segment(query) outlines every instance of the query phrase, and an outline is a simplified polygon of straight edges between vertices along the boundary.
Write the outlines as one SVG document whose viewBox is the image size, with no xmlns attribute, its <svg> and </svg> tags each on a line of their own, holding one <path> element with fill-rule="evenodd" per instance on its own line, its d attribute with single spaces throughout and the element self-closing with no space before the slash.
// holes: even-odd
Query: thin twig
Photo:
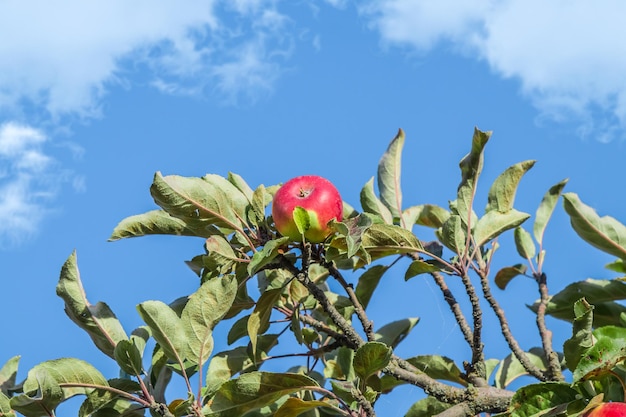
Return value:
<svg viewBox="0 0 626 417">
<path fill-rule="evenodd" d="M 477 271 L 481 281 L 483 293 L 485 298 L 494 312 L 499 321 L 502 333 L 513 354 L 519 361 L 527 372 L 534 377 L 543 382 L 547 381 L 548 379 L 541 369 L 540 369 L 532 363 L 526 354 L 521 348 L 511 332 L 507 319 L 503 310 L 491 292 L 487 275 L 485 275 L 484 271 L 478 270 Z"/>
<path fill-rule="evenodd" d="M 326 263 L 324 266 L 328 269 L 331 276 L 337 280 L 347 293 L 349 298 L 355 309 L 355 312 L 362 325 L 368 341 L 372 341 L 375 340 L 375 336 L 373 323 L 367 316 L 364 308 L 356 295 L 356 294 L 352 285 L 347 283 L 338 269 L 331 263 Z"/>
<path fill-rule="evenodd" d="M 454 316 L 465 339 L 471 348 L 473 345 L 473 333 L 464 315 L 458 302 L 447 285 L 442 274 L 438 272 L 431 272 L 430 274 L 433 278 L 435 282 L 442 292 L 444 299 L 448 304 Z"/>
<path fill-rule="evenodd" d="M 560 381 L 564 380 L 558 355 L 553 349 L 552 344 L 552 332 L 547 328 L 545 320 L 546 308 L 549 300 L 549 296 L 547 284 L 547 278 L 544 272 L 536 277 L 538 283 L 540 295 L 540 302 L 537 311 L 537 316 L 536 321 L 542 342 L 544 353 L 548 363 L 548 378 L 551 380 Z"/>
<path fill-rule="evenodd" d="M 479 298 L 475 288 L 471 281 L 470 276 L 466 273 L 460 277 L 467 293 L 472 307 L 473 329 L 473 334 L 471 346 L 472 348 L 472 358 L 469 372 L 471 377 L 473 378 L 477 377 L 481 379 L 485 379 L 485 372 L 483 364 L 484 360 L 483 344 L 481 339 L 482 331 L 482 311 Z"/>
</svg>

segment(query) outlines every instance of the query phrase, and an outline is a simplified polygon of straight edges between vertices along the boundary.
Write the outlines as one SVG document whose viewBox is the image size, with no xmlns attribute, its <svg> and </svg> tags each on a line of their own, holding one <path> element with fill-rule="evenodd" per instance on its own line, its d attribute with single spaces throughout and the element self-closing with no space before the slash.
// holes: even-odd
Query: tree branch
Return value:
<svg viewBox="0 0 626 417">
<path fill-rule="evenodd" d="M 527 372 L 534 377 L 543 382 L 548 380 L 547 376 L 543 372 L 543 371 L 534 365 L 523 350 L 522 350 L 517 341 L 512 334 L 504 312 L 497 301 L 492 294 L 487 276 L 483 270 L 476 269 L 481 281 L 483 293 L 485 298 L 496 315 L 499 321 L 502 333 L 513 354 L 519 361 Z"/>
<path fill-rule="evenodd" d="M 546 309 L 549 298 L 547 283 L 547 278 L 544 272 L 535 277 L 538 283 L 540 295 L 540 303 L 537 310 L 537 315 L 536 322 L 540 335 L 545 356 L 548 363 L 548 378 L 551 380 L 562 381 L 564 378 L 561 371 L 561 367 L 558 355 L 552 348 L 552 332 L 546 327 L 545 317 Z"/>
</svg>

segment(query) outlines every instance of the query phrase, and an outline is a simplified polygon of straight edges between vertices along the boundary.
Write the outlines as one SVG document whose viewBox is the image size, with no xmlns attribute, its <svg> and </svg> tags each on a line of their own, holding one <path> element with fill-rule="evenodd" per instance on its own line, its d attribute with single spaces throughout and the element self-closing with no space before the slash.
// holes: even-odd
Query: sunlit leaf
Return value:
<svg viewBox="0 0 626 417">
<path fill-rule="evenodd" d="M 123 371 L 131 375 L 139 376 L 142 372 L 142 358 L 141 353 L 135 344 L 129 340 L 121 340 L 116 346 L 114 352 L 115 360 Z"/>
<path fill-rule="evenodd" d="M 316 400 L 305 400 L 295 397 L 290 397 L 279 408 L 274 415 L 274 417 L 296 417 L 308 411 L 317 409 L 321 407 L 326 407 L 340 411 L 330 404 L 328 402 Z"/>
<path fill-rule="evenodd" d="M 484 148 L 491 136 L 492 132 L 483 132 L 476 128 L 475 127 L 472 142 L 471 151 L 463 158 L 459 164 L 462 176 L 461 184 L 464 184 L 471 180 L 472 181 L 478 178 L 482 170 L 483 162 L 483 154 Z"/>
<path fill-rule="evenodd" d="M 211 358 L 207 371 L 206 378 L 206 397 L 212 397 L 222 384 L 229 380 L 236 374 L 253 365 L 253 361 L 248 354 L 246 347 L 241 346 L 231 350 L 218 353 Z"/>
<path fill-rule="evenodd" d="M 576 367 L 573 373 L 573 378 L 574 382 L 596 376 L 608 371 L 615 367 L 615 365 L 626 359 L 626 328 L 614 326 L 605 326 L 594 330 L 593 335 L 596 340 L 589 349 L 585 350 Z"/>
<path fill-rule="evenodd" d="M 535 257 L 536 251 L 535 245 L 530 234 L 523 228 L 520 226 L 514 229 L 514 238 L 517 251 L 520 256 L 525 259 L 531 259 Z"/>
<path fill-rule="evenodd" d="M 257 336 L 267 331 L 269 327 L 269 322 L 273 307 L 279 299 L 282 292 L 282 288 L 276 288 L 264 292 L 259 298 L 254 309 L 247 322 L 247 329 L 253 351 L 253 355 L 256 356 L 257 342 Z"/>
<path fill-rule="evenodd" d="M 77 263 L 75 250 L 63 265 L 56 289 L 57 295 L 65 301 L 65 311 L 69 318 L 89 334 L 95 345 L 104 353 L 112 358 L 115 346 L 120 340 L 127 340 L 128 338 L 121 324 L 106 303 L 99 302 L 94 305 L 90 304 L 83 288 Z"/>
<path fill-rule="evenodd" d="M 458 254 L 463 252 L 466 245 L 467 236 L 466 231 L 467 229 L 459 215 L 453 214 L 446 220 L 441 228 L 436 231 L 436 235 L 444 246 Z"/>
<path fill-rule="evenodd" d="M 362 213 L 354 217 L 345 220 L 341 222 L 335 222 L 334 227 L 340 235 L 345 236 L 347 247 L 347 256 L 350 257 L 354 256 L 361 248 L 363 235 L 366 231 L 373 223 L 372 219 L 367 215 Z"/>
<path fill-rule="evenodd" d="M 514 209 L 512 209 L 504 213 L 497 211 L 490 211 L 480 218 L 474 230 L 474 238 L 477 246 L 482 246 L 506 231 L 517 227 L 530 217 L 530 215 L 526 213 L 520 212 Z"/>
<path fill-rule="evenodd" d="M 524 275 L 526 273 L 527 269 L 526 265 L 518 264 L 511 266 L 502 268 L 497 272 L 494 280 L 496 284 L 500 289 L 504 290 L 510 281 L 514 278 L 520 275 Z"/>
<path fill-rule="evenodd" d="M 364 212 L 379 216 L 386 224 L 393 224 L 393 215 L 389 209 L 376 195 L 374 191 L 374 179 L 373 177 L 365 184 L 360 193 L 360 201 Z"/>
<path fill-rule="evenodd" d="M 463 377 L 463 373 L 454 362 L 453 360 L 447 357 L 438 355 L 419 355 L 406 360 L 418 369 L 434 379 L 443 380 L 457 383 L 465 386 L 467 383 Z"/>
<path fill-rule="evenodd" d="M 420 260 L 419 259 L 411 262 L 408 269 L 405 273 L 405 278 L 404 276 L 405 281 L 420 274 L 429 273 L 440 271 L 440 267 L 428 261 Z"/>
<path fill-rule="evenodd" d="M 252 410 L 258 409 L 271 404 L 286 395 L 301 391 L 310 387 L 319 387 L 315 380 L 305 375 L 286 373 L 251 372 L 226 382 L 218 389 L 215 395 L 203 409 L 204 417 L 239 417 Z"/>
<path fill-rule="evenodd" d="M 16 415 L 13 411 L 10 404 L 10 399 L 5 393 L 0 391 L 0 416 L 5 417 L 16 417 Z"/>
<path fill-rule="evenodd" d="M 573 305 L 574 315 L 572 337 L 564 342 L 563 350 L 566 363 L 568 368 L 572 371 L 576 368 L 584 352 L 592 346 L 594 341 L 592 336 L 593 324 L 593 306 L 588 303 L 583 297 Z"/>
<path fill-rule="evenodd" d="M 364 381 L 368 379 L 369 376 L 385 368 L 389 363 L 392 353 L 392 349 L 384 343 L 378 342 L 367 342 L 357 349 L 353 359 L 354 372 Z"/>
<path fill-rule="evenodd" d="M 176 176 L 178 175 L 163 176 L 157 172 L 150 190 L 155 202 L 162 208 L 171 215 L 182 219 L 186 221 L 190 219 L 210 224 L 235 230 L 243 227 L 241 220 L 245 218 L 245 211 L 249 201 L 244 194 L 225 178 L 213 174 L 209 174 L 201 178 Z"/>
<path fill-rule="evenodd" d="M 502 360 L 495 375 L 495 386 L 499 388 L 507 388 L 511 382 L 520 377 L 529 374 L 514 354 L 510 353 L 504 360 Z M 532 348 L 529 352 L 525 352 L 527 359 L 534 365 L 540 369 L 546 369 L 547 365 L 544 358 L 543 350 L 539 348 Z"/>
<path fill-rule="evenodd" d="M 573 193 L 564 193 L 563 198 L 564 206 L 566 211 L 570 217 L 571 225 L 579 236 L 588 243 L 597 248 L 621 259 L 626 259 L 626 226 L 614 218 L 609 216 L 600 217 L 594 209 L 582 203 L 577 195 Z"/>
<path fill-rule="evenodd" d="M 395 225 L 378 224 L 374 224 L 367 229 L 362 238 L 362 245 L 373 257 L 380 252 L 391 254 L 395 253 L 399 254 L 416 252 L 418 250 L 424 250 L 421 244 L 414 234 L 407 230 Z"/>
<path fill-rule="evenodd" d="M 402 195 L 400 183 L 401 171 L 401 156 L 405 138 L 404 132 L 400 129 L 379 162 L 378 167 L 378 186 L 380 193 L 381 200 L 395 218 L 399 218 L 402 210 Z"/>
<path fill-rule="evenodd" d="M 522 162 L 518 163 L 508 168 L 496 178 L 491 187 L 488 194 L 488 202 L 486 212 L 494 210 L 503 213 L 505 213 L 512 209 L 519 182 L 524 174 L 533 167 L 536 161 L 532 160 Z"/>
<path fill-rule="evenodd" d="M 6 361 L 0 369 L 0 393 L 7 395 L 9 395 L 9 390 L 15 386 L 18 366 L 20 359 L 20 355 L 13 357 Z"/>
<path fill-rule="evenodd" d="M 512 399 L 509 410 L 511 410 L 510 417 L 525 417 L 538 416 L 541 411 L 546 411 L 552 408 L 575 400 L 579 394 L 576 390 L 570 387 L 568 383 L 552 382 L 534 384 L 528 385 L 517 390 Z"/>
<path fill-rule="evenodd" d="M 199 289 L 189 297 L 189 300 L 182 312 L 180 319 L 181 323 L 185 330 L 188 347 L 186 354 L 187 359 L 200 366 L 205 363 L 212 351 L 213 347 L 212 331 L 216 324 L 224 317 L 231 307 L 237 295 L 238 283 L 234 275 L 228 275 L 221 278 L 215 278 L 203 283 Z"/>
<path fill-rule="evenodd" d="M 375 335 L 375 341 L 383 343 L 393 348 L 395 348 L 409 333 L 419 321 L 419 317 L 412 317 L 391 322 L 376 330 Z"/>
<path fill-rule="evenodd" d="M 368 304 L 382 277 L 389 267 L 382 265 L 375 265 L 368 269 L 359 277 L 355 291 L 356 295 L 364 309 L 367 308 Z"/>
<path fill-rule="evenodd" d="M 626 313 L 626 307 L 613 301 L 626 299 L 626 283 L 619 280 L 600 280 L 588 279 L 586 280 L 573 283 L 569 285 L 561 291 L 550 298 L 546 309 L 546 313 L 560 319 L 566 320 L 571 322 L 574 318 L 574 311 L 572 307 L 581 297 L 583 294 L 588 302 L 594 306 L 594 327 L 598 327 L 608 325 L 620 325 L 620 314 Z M 536 301 L 530 308 L 536 312 L 540 301 Z"/>
<path fill-rule="evenodd" d="M 407 412 L 404 417 L 431 417 L 439 414 L 451 407 L 450 404 L 443 403 L 432 397 L 429 396 L 425 398 L 418 401 L 411 406 Z"/>
<path fill-rule="evenodd" d="M 200 222 L 194 222 L 192 218 L 187 221 L 181 219 L 170 215 L 164 210 L 153 210 L 146 213 L 130 216 L 122 220 L 114 229 L 108 241 L 114 241 L 125 238 L 138 237 L 148 235 L 168 235 L 207 237 L 216 232 Z"/>
<path fill-rule="evenodd" d="M 552 214 L 563 189 L 568 181 L 568 179 L 565 179 L 550 188 L 543 197 L 543 198 L 536 212 L 534 225 L 533 226 L 533 233 L 536 240 L 541 247 L 543 240 L 543 236 L 548 222 Z"/>
<path fill-rule="evenodd" d="M 160 301 L 153 300 L 141 303 L 137 307 L 140 316 L 150 329 L 154 338 L 159 344 L 161 348 L 169 359 L 177 363 L 182 363 L 186 352 L 188 343 L 186 334 L 180 318 L 170 306 Z"/>
<path fill-rule="evenodd" d="M 254 254 L 252 259 L 248 266 L 248 275 L 253 276 L 264 267 L 273 262 L 276 257 L 281 254 L 284 246 L 290 241 L 290 237 L 282 237 L 267 242 L 262 249 Z"/>
<path fill-rule="evenodd" d="M 618 273 L 626 274 L 626 261 L 619 259 L 617 260 L 606 265 L 605 264 L 605 268 Z"/>
<path fill-rule="evenodd" d="M 439 206 L 430 204 L 425 204 L 421 205 L 410 207 L 403 211 L 402 216 L 404 220 L 404 226 L 411 231 L 412 226 L 416 224 L 433 228 L 438 228 L 442 226 L 445 221 L 449 218 L 450 214 L 447 210 Z"/>
<path fill-rule="evenodd" d="M 30 370 L 23 386 L 23 393 L 12 398 L 10 402 L 12 408 L 21 413 L 28 416 L 50 416 L 48 410 L 55 410 L 60 403 L 76 395 L 88 395 L 94 391 L 94 387 L 108 387 L 108 383 L 101 373 L 88 363 L 79 359 L 69 358 L 41 362 Z M 93 400 L 107 402 L 112 398 L 108 396 L 100 397 L 96 396 Z M 87 384 L 91 387 L 79 386 Z"/>
<path fill-rule="evenodd" d="M 241 176 L 233 172 L 229 172 L 227 177 L 228 181 L 232 184 L 250 201 L 252 200 L 253 190 Z"/>
</svg>

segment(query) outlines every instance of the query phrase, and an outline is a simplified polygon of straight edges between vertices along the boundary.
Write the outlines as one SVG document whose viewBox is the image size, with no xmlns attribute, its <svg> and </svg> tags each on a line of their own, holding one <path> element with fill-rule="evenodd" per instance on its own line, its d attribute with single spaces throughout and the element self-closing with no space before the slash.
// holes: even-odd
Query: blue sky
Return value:
<svg viewBox="0 0 626 417">
<path fill-rule="evenodd" d="M 299 1 L 240 0 L 230 1 L 170 1 L 23 2 L 0 0 L 0 280 L 5 320 L 0 362 L 20 353 L 22 375 L 37 362 L 70 355 L 93 362 L 110 378 L 117 370 L 65 316 L 54 290 L 61 265 L 75 248 L 89 300 L 108 302 L 128 330 L 141 324 L 134 305 L 148 299 L 170 300 L 194 291 L 198 281 L 182 262 L 202 252 L 202 240 L 189 238 L 153 237 L 110 243 L 105 241 L 121 218 L 155 208 L 148 191 L 154 171 L 192 176 L 233 171 L 253 185 L 279 183 L 299 174 L 313 173 L 333 180 L 346 201 L 358 207 L 359 190 L 375 174 L 378 160 L 400 126 L 406 133 L 402 180 L 406 205 L 432 203 L 447 206 L 459 182 L 458 161 L 468 150 L 474 126 L 495 132 L 488 146 L 479 203 L 495 176 L 514 162 L 537 158 L 538 164 L 525 176 L 518 194 L 518 208 L 533 214 L 545 190 L 565 177 L 571 178 L 566 190 L 578 192 L 584 202 L 625 222 L 622 190 L 626 127 L 626 46 L 622 19 L 626 6 L 617 0 L 592 3 L 583 1 L 481 0 L 470 3 L 455 0 Z M 403 283 L 404 264 L 385 280 L 370 309 L 377 325 L 408 316 L 423 318 L 399 354 L 436 353 L 462 359 L 468 354 L 447 307 L 424 277 Z M 553 292 L 578 279 L 612 277 L 602 266 L 613 260 L 578 241 L 560 207 L 547 233 L 547 270 Z M 526 306 L 538 297 L 530 281 L 519 280 L 506 292 L 495 293 L 509 309 L 513 329 L 526 349 L 539 344 Z M 386 416 L 401 416 L 416 398 L 419 390 L 407 387 L 397 396 L 380 400 Z M 487 356 L 503 356 L 503 343 L 494 331 Z M 567 338 L 570 330 L 563 323 L 553 322 L 557 344 Z M 503 266 L 519 262 L 512 251 L 503 250 L 498 261 Z M 430 230 L 415 230 L 424 241 L 432 238 Z M 512 245 L 511 235 L 502 237 L 503 246 Z"/>
</svg>

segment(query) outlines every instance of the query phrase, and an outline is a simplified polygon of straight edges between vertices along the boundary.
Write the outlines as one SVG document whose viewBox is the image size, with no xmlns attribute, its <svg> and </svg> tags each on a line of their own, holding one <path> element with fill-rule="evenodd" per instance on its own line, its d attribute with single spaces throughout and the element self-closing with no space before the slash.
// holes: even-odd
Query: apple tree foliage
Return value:
<svg viewBox="0 0 626 417">
<path fill-rule="evenodd" d="M 519 182 L 535 161 L 523 161 L 504 170 L 489 187 L 487 202 L 474 200 L 490 132 L 474 131 L 469 153 L 460 161 L 460 183 L 448 208 L 427 204 L 403 207 L 400 174 L 404 134 L 400 130 L 380 160 L 376 177 L 367 182 L 360 193 L 360 210 L 345 204 L 343 220 L 332 223 L 334 234 L 322 243 L 292 242 L 276 233 L 268 208 L 278 186 L 251 188 L 240 175 L 206 175 L 200 179 L 156 173 L 150 192 L 159 209 L 121 220 L 109 240 L 157 234 L 201 237 L 204 251 L 186 263 L 198 277 L 198 291 L 170 303 L 151 299 L 136 306 L 144 325 L 128 332 L 105 302 L 90 303 L 83 290 L 75 252 L 64 263 L 56 289 L 70 319 L 87 333 L 97 348 L 120 367 L 119 377 L 109 379 L 89 363 L 71 357 L 42 362 L 17 379 L 18 357 L 10 358 L 0 369 L 0 416 L 54 416 L 57 406 L 72 396 L 84 396 L 78 416 L 146 416 L 276 417 L 375 416 L 377 400 L 404 383 L 421 388 L 426 393 L 405 412 L 407 417 L 494 415 L 512 417 L 551 416 L 582 416 L 601 401 L 625 401 L 626 307 L 617 302 L 626 298 L 626 284 L 623 279 L 577 281 L 554 293 L 548 291 L 543 236 L 551 216 L 560 200 L 576 233 L 585 241 L 617 259 L 607 267 L 615 273 L 626 274 L 626 226 L 612 217 L 600 217 L 574 193 L 563 193 L 566 179 L 548 189 L 533 216 L 514 207 Z M 442 355 L 397 356 L 396 348 L 419 322 L 414 316 L 375 327 L 367 308 L 384 274 L 404 274 L 405 281 L 422 274 L 437 285 L 471 353 L 462 364 Z M 541 296 L 533 303 L 540 346 L 525 350 L 511 333 L 505 312 L 491 290 L 494 285 L 503 290 L 517 276 L 529 277 Z M 509 230 L 521 259 L 500 270 L 492 270 L 492 261 L 498 254 L 498 237 Z M 554 346 L 546 321 L 547 314 L 571 323 L 571 337 L 561 346 Z M 511 351 L 503 358 L 486 358 L 484 344 L 500 333 Z M 213 329 L 225 321 L 229 329 L 224 351 L 215 352 Z M 167 398 L 169 382 L 175 377 L 184 381 L 187 393 L 180 398 Z M 495 314 L 501 327 L 493 335 L 485 332 L 483 315 Z M 280 372 L 266 372 L 264 365 L 272 361 L 274 368 L 284 359 L 299 363 Z M 535 381 L 513 391 L 509 384 L 524 374 Z M 273 348 L 280 342 L 293 347 L 292 354 L 272 355 Z M 460 280 L 465 291 L 454 294 L 449 280 Z M 413 230 L 415 225 L 423 226 L 417 236 Z"/>
</svg>

